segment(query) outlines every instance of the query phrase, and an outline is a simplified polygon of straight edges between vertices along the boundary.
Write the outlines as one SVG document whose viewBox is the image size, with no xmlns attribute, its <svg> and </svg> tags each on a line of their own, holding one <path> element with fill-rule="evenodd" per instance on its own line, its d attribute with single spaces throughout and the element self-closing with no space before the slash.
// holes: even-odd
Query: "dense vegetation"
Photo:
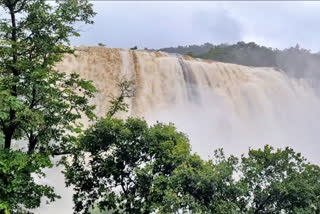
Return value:
<svg viewBox="0 0 320 214">
<path fill-rule="evenodd" d="M 79 146 L 73 151 L 72 160 L 65 161 L 66 167 L 65 173 L 67 184 L 75 187 L 74 201 L 75 205 L 75 213 L 81 213 L 88 214 L 91 208 L 95 206 L 102 210 L 108 210 L 107 213 L 127 213 L 131 214 L 170 213 L 219 213 L 224 214 L 241 213 L 245 214 L 266 213 L 278 214 L 283 213 L 320 213 L 320 167 L 310 164 L 298 153 L 289 148 L 274 150 L 271 146 L 266 146 L 261 150 L 249 150 L 248 155 L 243 155 L 240 159 L 232 156 L 226 158 L 222 150 L 215 151 L 214 159 L 207 161 L 203 160 L 196 154 L 192 154 L 187 137 L 182 133 L 178 132 L 172 124 L 167 125 L 159 123 L 149 127 L 144 120 L 131 118 L 124 120 L 114 119 L 109 117 L 100 120 L 86 131 L 79 139 Z"/>
<path fill-rule="evenodd" d="M 269 47 L 261 46 L 253 42 L 246 43 L 244 42 L 240 42 L 231 45 L 225 44 L 215 45 L 207 43 L 200 45 L 181 46 L 161 49 L 159 50 L 171 53 L 177 53 L 205 59 L 209 59 L 224 62 L 239 64 L 248 66 L 267 67 L 275 67 L 284 71 L 290 75 L 297 77 L 304 77 L 309 78 L 311 77 L 320 79 L 320 53 L 312 53 L 308 50 L 302 48 L 298 45 L 282 50 L 274 49 Z"/>
<path fill-rule="evenodd" d="M 74 27 L 76 23 L 92 23 L 91 19 L 94 14 L 88 1 L 60 0 L 53 4 L 45 0 L 1 0 L 0 5 L 2 13 L 0 21 L 0 139 L 1 147 L 0 154 L 0 213 L 23 213 L 27 209 L 39 207 L 42 197 L 46 197 L 50 202 L 58 197 L 54 192 L 53 188 L 46 185 L 40 185 L 35 182 L 35 177 L 43 176 L 42 168 L 52 167 L 50 156 L 66 151 L 73 143 L 75 139 L 74 134 L 81 130 L 81 125 L 78 121 L 82 114 L 87 115 L 90 119 L 94 116 L 92 112 L 94 106 L 88 105 L 88 99 L 93 96 L 95 89 L 90 82 L 79 78 L 79 74 L 59 72 L 54 69 L 55 64 L 60 61 L 65 54 L 71 54 L 75 51 L 69 46 L 69 37 L 78 35 L 78 30 Z"/>
</svg>

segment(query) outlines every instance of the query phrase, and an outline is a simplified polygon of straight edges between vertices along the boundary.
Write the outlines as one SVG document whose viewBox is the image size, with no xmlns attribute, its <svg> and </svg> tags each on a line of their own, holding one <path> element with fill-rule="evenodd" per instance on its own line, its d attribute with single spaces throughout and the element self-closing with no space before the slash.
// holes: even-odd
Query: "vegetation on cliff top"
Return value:
<svg viewBox="0 0 320 214">
<path fill-rule="evenodd" d="M 296 47 L 292 47 L 282 50 L 272 48 L 259 45 L 253 42 L 246 43 L 244 42 L 239 42 L 235 44 L 225 44 L 215 45 L 208 43 L 201 45 L 196 45 L 172 47 L 160 49 L 162 51 L 173 53 L 177 53 L 205 59 L 209 59 L 217 61 L 232 63 L 249 66 L 264 67 L 274 67 L 282 70 L 291 76 L 297 77 L 314 78 L 320 79 L 320 53 L 312 53 L 308 50 L 300 47 L 297 43 Z"/>
</svg>

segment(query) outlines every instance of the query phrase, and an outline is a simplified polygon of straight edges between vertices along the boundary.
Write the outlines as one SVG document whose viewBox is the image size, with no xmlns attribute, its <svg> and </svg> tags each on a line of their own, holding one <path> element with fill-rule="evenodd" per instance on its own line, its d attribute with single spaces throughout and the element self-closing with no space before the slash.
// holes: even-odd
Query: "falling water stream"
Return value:
<svg viewBox="0 0 320 214">
<path fill-rule="evenodd" d="M 320 120 L 320 101 L 306 80 L 290 78 L 284 73 L 271 68 L 260 68 L 196 59 L 186 56 L 174 55 L 161 52 L 151 52 L 147 51 L 112 49 L 101 47 L 78 47 L 77 56 L 66 56 L 63 62 L 57 66 L 58 70 L 76 72 L 84 78 L 91 80 L 99 91 L 91 102 L 97 106 L 96 112 L 97 116 L 104 116 L 109 106 L 108 100 L 111 94 L 116 95 L 120 92 L 117 85 L 120 80 L 131 80 L 135 82 L 135 92 L 134 97 L 127 101 L 129 105 L 129 112 L 117 115 L 121 117 L 133 116 L 145 118 L 150 123 L 158 121 L 175 123 L 178 129 L 188 134 L 193 150 L 205 158 L 209 158 L 217 148 L 224 148 L 227 154 L 239 155 L 248 151 L 249 147 L 256 148 L 269 144 L 275 147 L 282 147 L 289 146 L 300 152 L 314 163 L 320 163 L 319 148 L 320 131 L 318 129 L 318 124 Z M 46 182 L 62 186 L 56 189 L 64 198 L 50 205 L 44 205 L 41 213 L 72 213 L 71 190 L 64 188 L 62 175 L 56 175 L 56 171 L 49 171 L 53 175 Z"/>
</svg>

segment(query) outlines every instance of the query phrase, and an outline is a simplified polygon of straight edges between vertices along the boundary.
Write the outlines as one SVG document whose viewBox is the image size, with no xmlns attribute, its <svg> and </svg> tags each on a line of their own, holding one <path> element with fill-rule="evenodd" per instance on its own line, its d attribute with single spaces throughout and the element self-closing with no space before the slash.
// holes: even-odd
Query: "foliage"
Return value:
<svg viewBox="0 0 320 214">
<path fill-rule="evenodd" d="M 233 157 L 225 158 L 221 149 L 220 151 L 216 151 L 216 162 L 203 160 L 197 155 L 192 155 L 174 171 L 170 185 L 171 189 L 166 191 L 167 195 L 160 210 L 163 213 L 171 213 L 170 208 L 174 206 L 176 210 L 180 209 L 187 213 L 190 211 L 193 213 L 238 213 L 239 210 L 237 206 L 237 197 L 241 194 L 241 189 L 237 187 L 233 178 L 235 168 L 237 163 L 237 159 Z"/>
<path fill-rule="evenodd" d="M 181 46 L 165 48 L 159 49 L 162 51 L 171 53 L 175 53 L 184 54 L 191 53 L 195 56 L 197 56 L 201 54 L 203 54 L 207 52 L 212 48 L 214 47 L 214 45 L 209 43 L 205 43 L 201 45 L 197 45 Z"/>
<path fill-rule="evenodd" d="M 128 105 L 125 101 L 126 98 L 129 98 L 134 96 L 134 91 L 133 87 L 134 83 L 133 81 L 121 80 L 118 85 L 120 90 L 120 94 L 117 96 L 111 95 L 110 103 L 111 105 L 109 110 L 107 114 L 107 117 L 110 118 L 114 116 L 118 112 L 127 112 L 129 106 Z"/>
<path fill-rule="evenodd" d="M 265 67 L 275 67 L 284 71 L 291 76 L 298 77 L 306 77 L 304 78 L 316 77 L 320 80 L 320 73 L 317 71 L 320 66 L 320 53 L 310 53 L 310 51 L 302 48 L 298 45 L 283 50 L 273 49 L 269 47 L 261 46 L 253 42 L 246 43 L 244 42 L 239 42 L 235 44 L 223 44 L 215 45 L 208 43 L 201 45 L 180 46 L 160 49 L 162 51 L 173 53 L 177 53 L 205 59 L 209 59 L 223 62 L 239 64 L 248 66 Z"/>
<path fill-rule="evenodd" d="M 149 127 L 144 120 L 130 118 L 126 121 L 109 118 L 101 120 L 87 130 L 81 138 L 79 146 L 75 151 L 70 162 L 65 160 L 66 168 L 65 173 L 68 185 L 74 185 L 76 192 L 74 196 L 75 208 L 75 213 L 89 213 L 89 208 L 96 204 L 102 210 L 113 210 L 112 213 L 190 213 L 219 213 L 223 214 L 254 213 L 320 213 L 320 167 L 308 163 L 301 155 L 288 148 L 275 150 L 268 145 L 262 150 L 250 150 L 247 157 L 243 155 L 241 159 L 231 156 L 226 158 L 222 150 L 216 150 L 213 160 L 204 161 L 197 154 L 190 154 L 190 147 L 187 139 L 183 134 L 176 131 L 173 125 L 164 125 L 159 123 Z"/>
<path fill-rule="evenodd" d="M 54 69 L 55 64 L 61 60 L 65 54 L 74 52 L 68 45 L 70 36 L 78 35 L 77 30 L 72 26 L 77 22 L 82 21 L 86 23 L 92 23 L 89 19 L 93 14 L 87 1 L 76 1 L 70 0 L 56 1 L 55 7 L 43 0 L 9 0 L 1 1 L 1 5 L 6 12 L 10 14 L 11 19 L 4 18 L 0 19 L 0 28 L 3 33 L 0 36 L 0 64 L 0 113 L 1 129 L 5 138 L 5 148 L 10 149 L 12 139 L 27 139 L 30 153 L 37 147 L 46 147 L 50 140 L 63 141 L 67 130 L 72 132 L 78 126 L 74 123 L 80 116 L 80 112 L 84 112 L 92 118 L 92 107 L 88 105 L 88 97 L 92 96 L 95 90 L 91 83 L 82 79 L 75 73 L 67 74 L 63 72 L 59 72 Z"/>
<path fill-rule="evenodd" d="M 8 188 L 7 191 L 2 192 L 0 213 L 12 211 L 7 209 L 19 209 L 16 207 L 22 206 L 34 208 L 40 204 L 36 203 L 42 196 L 46 196 L 53 200 L 56 196 L 45 186 L 39 186 L 33 181 L 32 175 L 41 173 L 40 169 L 51 165 L 42 161 L 50 157 L 49 155 L 58 153 L 69 148 L 75 134 L 81 130 L 81 125 L 77 121 L 84 112 L 90 119 L 94 117 L 92 111 L 94 107 L 88 104 L 88 98 L 92 97 L 95 89 L 90 82 L 82 79 L 75 73 L 64 71 L 57 72 L 54 67 L 62 58 L 66 54 L 73 54 L 74 50 L 69 45 L 69 37 L 74 36 L 79 36 L 78 31 L 73 25 L 81 22 L 90 24 L 94 13 L 87 0 L 58 0 L 54 3 L 43 0 L 1 0 L 0 4 L 3 14 L 0 21 L 0 128 L 1 158 L 1 163 L 7 163 L 10 158 L 16 165 L 1 165 L 0 170 L 3 174 L 0 178 L 0 183 L 5 184 L 9 182 L 15 182 L 16 187 Z M 21 161 L 26 160 L 30 165 L 28 171 Z M 18 145 L 19 151 L 13 151 L 13 141 Z M 16 180 L 10 181 L 10 176 L 17 176 Z M 43 158 L 33 158 L 39 156 Z"/>
<path fill-rule="evenodd" d="M 248 43 L 240 42 L 236 43 L 238 44 L 230 45 L 220 45 L 216 46 L 209 51 L 203 54 L 199 55 L 200 58 L 210 59 L 214 59 L 214 60 L 251 66 L 270 67 L 278 67 L 275 63 L 275 55 L 272 49 L 257 45 L 253 42 Z"/>
<path fill-rule="evenodd" d="M 3 148 L 4 146 L 4 137 L 1 131 L 0 134 L 0 148 Z"/>
<path fill-rule="evenodd" d="M 91 208 L 89 212 L 91 213 L 89 214 L 113 214 L 113 211 L 107 210 L 101 210 L 96 206 L 94 207 L 92 209 Z"/>
<path fill-rule="evenodd" d="M 159 123 L 149 127 L 144 120 L 130 118 L 125 121 L 111 118 L 106 118 L 99 121 L 85 132 L 80 141 L 79 146 L 73 155 L 71 163 L 65 160 L 66 168 L 65 173 L 68 185 L 75 185 L 75 191 L 74 199 L 75 207 L 75 213 L 88 213 L 90 206 L 97 202 L 100 209 L 114 210 L 114 213 L 150 213 L 158 208 L 157 204 L 164 200 L 166 187 L 173 172 L 189 155 L 190 151 L 188 140 L 185 135 L 177 131 L 173 125 L 166 125 Z"/>
<path fill-rule="evenodd" d="M 36 184 L 34 176 L 31 174 L 36 174 L 41 177 L 45 175 L 41 171 L 42 168 L 52 166 L 50 160 L 47 155 L 36 153 L 29 155 L 20 151 L 0 150 L 0 209 L 4 213 L 23 213 L 27 209 L 36 208 L 40 206 L 40 196 L 45 195 L 48 199 L 48 201 L 53 201 L 57 196 L 54 192 L 52 187 Z"/>
<path fill-rule="evenodd" d="M 243 202 L 242 210 L 248 213 L 307 213 L 320 213 L 320 167 L 307 163 L 300 153 L 296 153 L 289 148 L 273 150 L 271 146 L 265 146 L 263 150 L 250 150 L 247 158 L 242 156 L 241 167 L 242 176 L 239 182 L 244 189 Z"/>
<path fill-rule="evenodd" d="M 174 186 L 172 185 L 179 193 L 172 196 L 181 195 L 181 192 L 187 193 L 190 197 L 184 197 L 182 201 L 179 201 L 178 206 L 183 207 L 187 207 L 195 213 L 244 213 L 248 214 L 265 213 L 279 214 L 284 213 L 320 213 L 320 167 L 309 163 L 300 154 L 295 152 L 289 148 L 275 150 L 270 146 L 266 145 L 263 150 L 249 150 L 248 156 L 243 155 L 240 160 L 232 156 L 226 158 L 221 150 L 216 151 L 213 161 L 202 162 L 201 159 L 193 157 L 190 165 L 190 160 L 181 165 L 175 172 Z M 168 197 L 166 202 L 170 204 L 176 197 Z M 184 203 L 188 204 L 181 206 Z"/>
</svg>

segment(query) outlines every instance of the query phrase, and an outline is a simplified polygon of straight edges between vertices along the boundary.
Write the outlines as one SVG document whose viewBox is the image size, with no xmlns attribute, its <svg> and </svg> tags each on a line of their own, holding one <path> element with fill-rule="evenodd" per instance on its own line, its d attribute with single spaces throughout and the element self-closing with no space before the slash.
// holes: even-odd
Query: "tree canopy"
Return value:
<svg viewBox="0 0 320 214">
<path fill-rule="evenodd" d="M 56 71 L 55 64 L 60 61 L 65 54 L 73 54 L 74 50 L 70 46 L 69 39 L 73 36 L 79 36 L 79 32 L 75 27 L 77 23 L 92 24 L 91 18 L 96 14 L 92 10 L 92 5 L 86 0 L 58 0 L 54 2 L 50 2 L 43 0 L 1 0 L 0 4 L 3 14 L 0 19 L 0 141 L 1 145 L 0 156 L 0 186 L 1 190 L 0 205 L 0 213 L 10 213 L 20 211 L 24 208 L 34 208 L 40 205 L 40 197 L 46 196 L 52 201 L 55 197 L 52 188 L 35 184 L 33 174 L 41 175 L 41 168 L 52 166 L 48 156 L 67 150 L 74 138 L 74 133 L 81 131 L 81 125 L 78 121 L 82 114 L 86 114 L 90 118 L 94 117 L 93 111 L 94 107 L 88 104 L 88 98 L 92 97 L 95 89 L 90 82 L 80 78 L 78 74 L 68 71 Z"/>
<path fill-rule="evenodd" d="M 68 185 L 75 185 L 75 193 L 74 197 L 75 207 L 75 213 L 88 213 L 90 207 L 97 202 L 99 207 L 102 209 L 114 210 L 115 213 L 150 213 L 158 208 L 156 203 L 162 203 L 165 195 L 164 190 L 173 171 L 189 156 L 190 148 L 188 141 L 185 135 L 177 131 L 173 125 L 166 125 L 158 123 L 153 126 L 149 127 L 145 121 L 138 119 L 130 118 L 125 121 L 111 118 L 102 119 L 87 130 L 81 138 L 79 145 L 73 156 L 71 164 L 66 160 L 66 169 L 65 173 Z"/>
<path fill-rule="evenodd" d="M 177 53 L 199 58 L 243 65 L 247 66 L 264 67 L 274 67 L 287 73 L 288 75 L 296 77 L 313 78 L 320 79 L 320 73 L 318 68 L 320 67 L 320 53 L 312 53 L 308 50 L 300 47 L 297 43 L 296 47 L 291 47 L 281 50 L 268 47 L 251 42 L 246 43 L 241 41 L 234 44 L 221 44 L 215 45 L 208 43 L 201 45 L 195 45 L 172 47 L 160 49 L 160 51 L 163 51 L 171 53 Z"/>
<path fill-rule="evenodd" d="M 250 150 L 247 157 L 243 156 L 240 167 L 240 171 L 242 176 L 239 182 L 245 191 L 243 197 L 245 203 L 241 209 L 247 213 L 272 213 L 276 214 L 285 213 L 320 213 L 320 167 L 309 163 L 298 153 L 289 148 L 275 150 L 269 146 L 265 146 L 263 150 Z"/>
<path fill-rule="evenodd" d="M 226 157 L 222 150 L 217 150 L 212 160 L 202 160 L 198 155 L 190 153 L 190 146 L 185 135 L 176 131 L 172 124 L 166 125 L 159 123 L 149 127 L 144 120 L 130 118 L 126 120 L 107 118 L 101 120 L 87 130 L 81 138 L 80 145 L 73 155 L 71 160 L 65 162 L 67 185 L 75 185 L 75 213 L 90 213 L 90 209 L 96 206 L 103 211 L 108 209 L 108 213 L 187 213 L 220 213 L 225 214 L 242 213 L 246 214 L 269 213 L 320 213 L 320 167 L 309 163 L 298 153 L 289 148 L 275 150 L 269 146 L 256 150 L 249 150 L 248 155 L 243 155 L 240 159 L 233 156 Z"/>
</svg>

